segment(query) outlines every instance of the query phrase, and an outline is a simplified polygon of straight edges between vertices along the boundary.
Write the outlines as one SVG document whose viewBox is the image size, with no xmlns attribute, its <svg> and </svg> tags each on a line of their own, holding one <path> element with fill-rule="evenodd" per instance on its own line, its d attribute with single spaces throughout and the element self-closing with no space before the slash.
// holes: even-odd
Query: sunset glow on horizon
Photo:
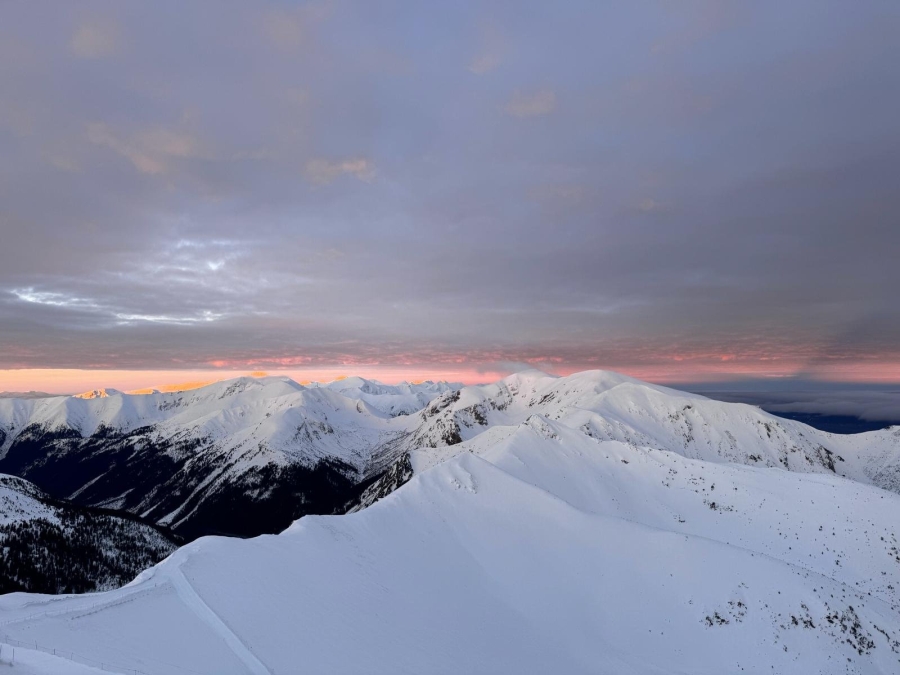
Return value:
<svg viewBox="0 0 900 675">
<path fill-rule="evenodd" d="M 25 392 L 36 391 L 54 394 L 75 394 L 91 390 L 109 388 L 134 394 L 187 390 L 238 377 L 286 376 L 302 384 L 313 382 L 325 383 L 353 376 L 357 376 L 390 384 L 428 380 L 457 382 L 468 385 L 491 383 L 529 366 L 550 374 L 563 376 L 584 370 L 612 370 L 647 381 L 664 384 L 741 381 L 745 379 L 817 381 L 839 383 L 900 385 L 900 364 L 892 362 L 859 362 L 822 365 L 813 370 L 781 364 L 687 363 L 681 361 L 665 366 L 628 365 L 619 367 L 605 367 L 595 364 L 571 365 L 551 363 L 492 365 L 486 367 L 460 366 L 346 366 L 308 368 L 277 368 L 264 371 L 245 369 L 151 370 L 22 369 L 0 371 L 0 392 Z"/>
</svg>

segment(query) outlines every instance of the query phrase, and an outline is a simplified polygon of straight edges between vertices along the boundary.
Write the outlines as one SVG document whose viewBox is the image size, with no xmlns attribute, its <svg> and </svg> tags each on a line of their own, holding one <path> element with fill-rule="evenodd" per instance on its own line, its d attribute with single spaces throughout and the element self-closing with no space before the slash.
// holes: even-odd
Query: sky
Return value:
<svg viewBox="0 0 900 675">
<path fill-rule="evenodd" d="M 884 1 L 486 2 L 169 2 L 0 3 L 0 390 L 78 391 L 106 385 L 124 389 L 267 370 L 315 380 L 353 372 L 383 379 L 488 380 L 530 366 L 560 374 L 602 367 L 661 382 L 784 379 L 890 384 L 900 382 L 900 3 Z"/>
</svg>

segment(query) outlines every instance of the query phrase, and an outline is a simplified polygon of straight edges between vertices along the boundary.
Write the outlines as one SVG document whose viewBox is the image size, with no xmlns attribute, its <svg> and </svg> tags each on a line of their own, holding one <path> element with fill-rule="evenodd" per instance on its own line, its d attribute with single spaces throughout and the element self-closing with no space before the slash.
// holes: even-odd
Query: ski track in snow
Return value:
<svg viewBox="0 0 900 675">
<path fill-rule="evenodd" d="M 272 675 L 271 671 L 257 658 L 249 648 L 203 600 L 187 579 L 180 567 L 173 567 L 169 576 L 170 581 L 184 604 L 189 608 L 224 641 L 231 651 L 245 664 L 252 675 Z"/>
</svg>

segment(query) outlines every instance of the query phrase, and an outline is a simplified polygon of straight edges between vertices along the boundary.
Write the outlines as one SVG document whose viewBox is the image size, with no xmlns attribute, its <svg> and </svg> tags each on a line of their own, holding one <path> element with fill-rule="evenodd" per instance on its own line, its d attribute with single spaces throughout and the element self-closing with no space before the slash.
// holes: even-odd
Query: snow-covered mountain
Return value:
<svg viewBox="0 0 900 675">
<path fill-rule="evenodd" d="M 126 510 L 190 536 L 213 532 L 247 535 L 279 531 L 305 513 L 332 513 L 354 498 L 370 478 L 382 472 L 378 460 L 394 441 L 405 435 L 408 422 L 400 416 L 420 408 L 452 387 L 444 382 L 391 386 L 356 378 L 322 386 L 304 387 L 285 377 L 236 379 L 185 392 L 130 395 L 112 390 L 100 390 L 80 396 L 22 400 L 0 399 L 0 470 L 30 479 L 53 495 L 91 505 Z"/>
<path fill-rule="evenodd" d="M 55 501 L 34 485 L 20 478 L 0 474 L 0 593 L 23 590 L 48 593 L 83 592 L 116 588 L 132 580 L 138 573 L 169 555 L 176 547 L 174 540 L 164 532 L 137 519 Z"/>
<path fill-rule="evenodd" d="M 323 385 L 312 386 L 322 386 L 355 400 L 362 400 L 374 408 L 392 416 L 409 415 L 419 411 L 438 395 L 460 389 L 463 385 L 454 383 L 426 381 L 412 384 L 404 382 L 398 385 L 388 385 L 358 377 L 348 377 Z"/>
<path fill-rule="evenodd" d="M 413 478 L 358 514 L 303 517 L 281 535 L 242 540 L 207 536 L 186 546 L 124 588 L 103 594 L 52 599 L 16 594 L 0 597 L 0 644 L 14 645 L 28 672 L 64 672 L 78 662 L 159 675 L 186 673 L 572 673 L 651 675 L 686 673 L 894 674 L 900 671 L 900 496 L 870 484 L 868 454 L 791 424 L 754 436 L 758 420 L 775 424 L 766 414 L 634 384 L 605 374 L 586 374 L 554 381 L 530 374 L 433 402 L 413 433 L 439 443 L 447 423 L 457 421 L 464 444 L 413 449 L 394 464 Z M 780 437 L 799 433 L 830 442 L 837 466 L 861 467 L 857 481 L 842 477 L 825 462 L 781 457 Z M 671 450 L 599 437 L 599 430 L 632 435 L 639 429 L 649 440 L 670 429 Z M 731 449 L 726 430 L 753 455 L 770 438 L 773 446 L 759 461 L 743 454 L 721 457 L 715 450 Z M 686 415 L 693 430 L 717 423 L 717 429 L 686 435 Z M 602 417 L 630 410 L 631 420 Z M 670 403 L 639 408 L 669 395 Z"/>
<path fill-rule="evenodd" d="M 596 440 L 614 440 L 633 445 L 671 451 L 693 459 L 782 468 L 795 472 L 832 473 L 900 493 L 900 428 L 855 435 L 832 434 L 769 414 L 754 406 L 716 401 L 605 371 L 588 371 L 558 378 L 536 371 L 527 371 L 486 386 L 466 387 L 435 399 L 419 414 L 419 423 L 399 445 L 410 451 L 422 447 L 455 446 L 450 450 L 433 454 L 438 457 L 492 444 L 535 415 L 559 422 Z"/>
<path fill-rule="evenodd" d="M 589 437 L 676 452 L 688 458 L 842 476 L 900 492 L 900 432 L 888 430 L 851 436 L 832 435 L 764 412 L 752 406 L 715 401 L 603 371 L 590 371 L 560 378 L 529 370 L 487 386 L 463 387 L 442 383 L 386 385 L 357 377 L 305 387 L 285 377 L 240 378 L 185 392 L 130 395 L 110 390 L 91 391 L 88 396 L 22 400 L 0 399 L 0 471 L 25 477 L 53 495 L 85 504 L 126 510 L 190 536 L 208 533 L 251 535 L 280 531 L 301 515 L 357 509 L 403 482 L 408 453 L 423 447 L 434 447 L 433 460 L 494 444 L 534 416 L 557 422 Z"/>
<path fill-rule="evenodd" d="M 34 485 L 23 479 L 17 477 L 0 474 L 0 526 L 7 526 L 27 522 L 34 519 L 40 519 L 51 520 L 55 519 L 56 510 L 47 503 L 47 495 Z"/>
</svg>

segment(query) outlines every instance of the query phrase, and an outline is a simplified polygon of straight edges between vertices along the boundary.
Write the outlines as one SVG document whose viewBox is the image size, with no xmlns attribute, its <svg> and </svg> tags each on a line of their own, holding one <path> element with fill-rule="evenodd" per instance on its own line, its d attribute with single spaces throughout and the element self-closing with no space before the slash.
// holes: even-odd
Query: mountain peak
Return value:
<svg viewBox="0 0 900 675">
<path fill-rule="evenodd" d="M 106 398 L 117 395 L 122 395 L 121 391 L 111 388 L 103 388 L 101 389 L 96 389 L 75 395 L 74 398 L 85 399 L 91 399 Z"/>
</svg>

